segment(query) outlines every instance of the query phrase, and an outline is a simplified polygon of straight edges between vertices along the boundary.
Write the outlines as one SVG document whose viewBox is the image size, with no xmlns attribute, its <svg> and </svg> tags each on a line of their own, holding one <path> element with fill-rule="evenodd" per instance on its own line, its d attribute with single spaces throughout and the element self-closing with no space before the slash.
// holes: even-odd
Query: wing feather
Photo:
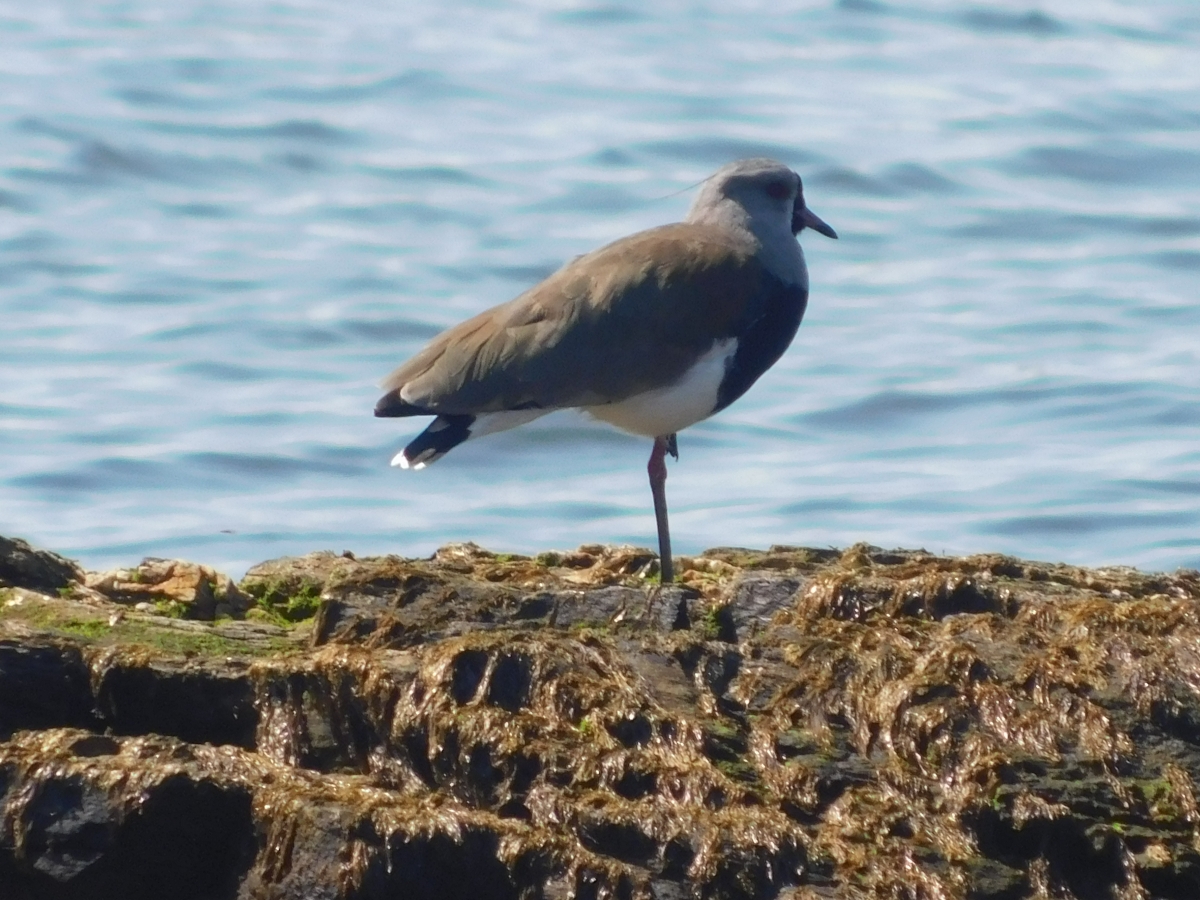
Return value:
<svg viewBox="0 0 1200 900">
<path fill-rule="evenodd" d="M 442 333 L 386 379 L 382 386 L 404 404 L 442 414 L 468 414 L 530 408 L 553 409 L 618 401 L 679 379 L 695 359 L 717 340 L 735 335 L 761 291 L 765 273 L 755 257 L 756 244 L 731 237 L 727 230 L 684 222 L 633 235 L 577 259 L 516 299 L 488 310 Z"/>
</svg>

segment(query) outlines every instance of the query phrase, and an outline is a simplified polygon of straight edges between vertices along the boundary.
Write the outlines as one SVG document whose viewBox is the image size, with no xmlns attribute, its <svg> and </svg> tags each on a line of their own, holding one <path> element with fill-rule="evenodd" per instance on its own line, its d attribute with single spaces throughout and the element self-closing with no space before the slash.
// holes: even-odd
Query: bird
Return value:
<svg viewBox="0 0 1200 900">
<path fill-rule="evenodd" d="M 665 488 L 667 454 L 678 460 L 678 432 L 728 407 L 783 355 L 796 334 L 807 305 L 809 284 L 805 259 L 797 238 L 805 228 L 836 240 L 836 231 L 806 207 L 800 176 L 785 164 L 764 157 L 730 162 L 703 181 L 684 221 L 636 232 L 576 258 L 522 294 L 445 330 L 383 380 L 374 413 L 378 417 L 432 416 L 434 421 L 392 458 L 392 466 L 419 471 L 463 442 L 524 424 L 557 409 L 576 408 L 601 421 L 654 441 L 647 466 L 658 531 L 660 584 L 674 581 Z"/>
</svg>

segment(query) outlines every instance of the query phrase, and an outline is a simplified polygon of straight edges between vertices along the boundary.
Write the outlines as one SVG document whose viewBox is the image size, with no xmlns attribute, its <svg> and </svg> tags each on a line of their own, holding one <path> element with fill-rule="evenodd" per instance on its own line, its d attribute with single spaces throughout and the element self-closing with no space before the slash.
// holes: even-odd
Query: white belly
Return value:
<svg viewBox="0 0 1200 900">
<path fill-rule="evenodd" d="M 725 376 L 727 360 L 737 351 L 737 338 L 731 338 L 718 342 L 705 354 L 675 384 L 650 390 L 615 403 L 587 407 L 583 410 L 595 418 L 632 433 L 652 437 L 673 434 L 709 416 L 717 404 L 719 388 Z"/>
</svg>

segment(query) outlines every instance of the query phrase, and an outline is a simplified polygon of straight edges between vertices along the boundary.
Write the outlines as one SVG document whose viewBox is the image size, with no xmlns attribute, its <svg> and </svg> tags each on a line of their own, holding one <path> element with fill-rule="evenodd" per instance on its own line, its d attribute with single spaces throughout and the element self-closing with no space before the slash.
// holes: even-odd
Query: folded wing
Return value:
<svg viewBox="0 0 1200 900">
<path fill-rule="evenodd" d="M 756 246 L 713 227 L 683 223 L 650 230 L 616 242 L 577 259 L 514 300 L 488 310 L 444 332 L 384 380 L 385 395 L 376 407 L 377 415 L 473 415 L 510 410 L 553 409 L 615 402 L 678 380 L 716 341 L 737 335 L 764 314 L 760 307 L 768 277 L 755 257 Z"/>
</svg>

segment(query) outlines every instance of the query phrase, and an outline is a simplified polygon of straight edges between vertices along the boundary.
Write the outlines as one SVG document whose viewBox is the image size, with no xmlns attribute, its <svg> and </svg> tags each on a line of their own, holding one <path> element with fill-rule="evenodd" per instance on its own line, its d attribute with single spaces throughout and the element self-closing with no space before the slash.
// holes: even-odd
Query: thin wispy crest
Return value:
<svg viewBox="0 0 1200 900">
<path fill-rule="evenodd" d="M 656 198 L 651 198 L 651 202 L 659 202 L 676 197 L 687 192 L 689 192 L 710 180 L 714 176 L 710 175 L 696 182 L 681 188 L 675 191 Z"/>
</svg>

